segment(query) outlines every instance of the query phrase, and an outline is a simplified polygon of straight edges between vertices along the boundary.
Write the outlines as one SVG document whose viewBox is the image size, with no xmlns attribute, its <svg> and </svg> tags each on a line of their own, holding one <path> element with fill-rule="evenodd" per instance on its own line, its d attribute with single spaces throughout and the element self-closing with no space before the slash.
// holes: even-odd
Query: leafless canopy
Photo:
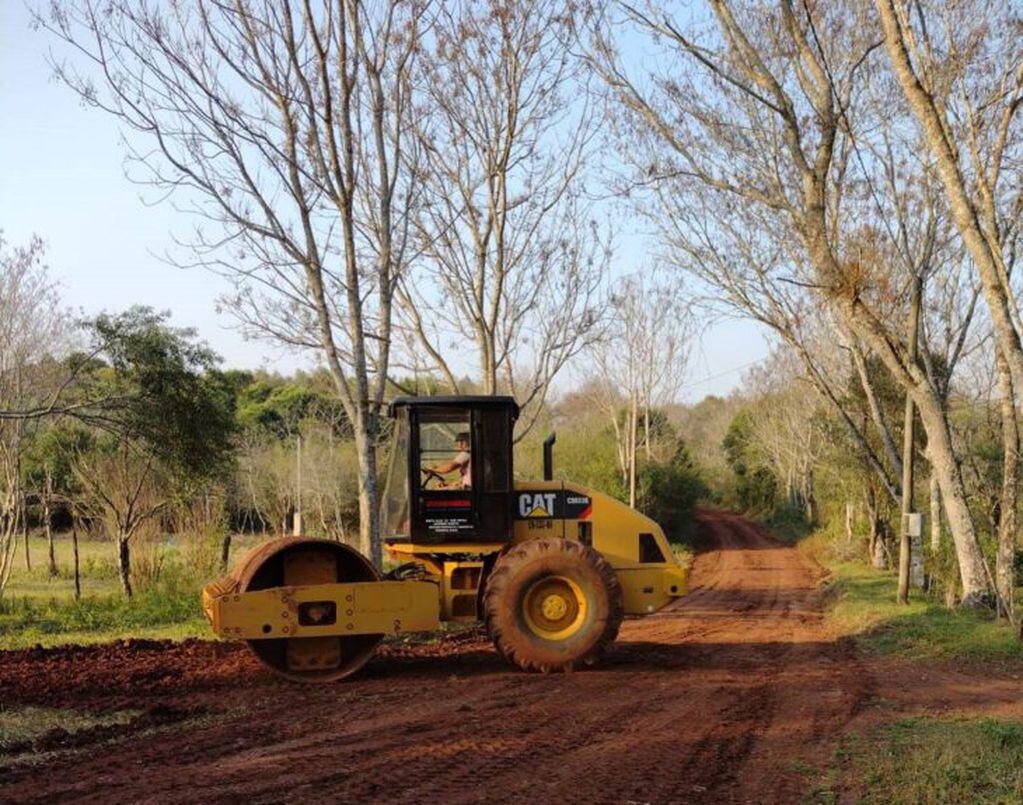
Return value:
<svg viewBox="0 0 1023 805">
<path fill-rule="evenodd" d="M 944 386 L 915 355 L 900 314 L 910 308 L 910 292 L 944 257 L 952 211 L 935 182 L 938 167 L 913 126 L 904 92 L 897 91 L 884 51 L 886 34 L 872 8 L 852 2 L 708 0 L 704 8 L 684 15 L 655 3 L 616 6 L 621 20 L 595 18 L 589 60 L 628 113 L 626 124 L 642 160 L 636 183 L 651 186 L 673 262 L 716 288 L 735 309 L 769 325 L 802 356 L 814 385 L 842 411 L 804 337 L 812 320 L 834 317 L 837 335 L 852 349 L 874 352 L 919 410 L 942 489 L 959 560 L 965 597 L 976 602 L 990 588 L 955 453 L 945 408 Z M 660 55 L 637 66 L 617 51 L 616 21 L 642 33 Z M 880 478 L 890 478 L 888 469 L 847 415 L 846 421 Z"/>
<path fill-rule="evenodd" d="M 414 346 L 410 354 L 425 352 L 426 361 L 410 362 L 410 368 L 439 371 L 453 389 L 461 389 L 460 373 L 476 374 L 484 393 L 513 393 L 527 412 L 518 434 L 528 431 L 556 373 L 599 332 L 599 292 L 609 259 L 609 244 L 585 198 L 585 180 L 594 160 L 595 111 L 588 101 L 581 64 L 568 47 L 574 11 L 563 3 L 547 0 L 542 2 L 444 3 L 438 9 L 429 50 L 421 62 L 423 94 L 418 136 L 424 158 L 425 194 L 414 225 L 424 264 L 401 287 L 403 320 Z"/>
<path fill-rule="evenodd" d="M 332 374 L 339 395 L 355 428 L 359 448 L 364 542 L 375 538 L 375 439 L 377 411 L 384 394 L 390 354 L 393 291 L 408 258 L 408 215 L 417 193 L 416 174 L 409 161 L 404 133 L 410 128 L 411 72 L 420 42 L 424 3 L 395 0 L 380 3 L 247 0 L 160 4 L 71 0 L 55 3 L 37 21 L 71 47 L 72 60 L 55 62 L 57 75 L 91 105 L 107 111 L 134 133 L 128 159 L 133 177 L 172 197 L 197 220 L 185 262 L 204 266 L 230 277 L 238 292 L 224 303 L 249 333 L 303 349 L 316 350 Z"/>
<path fill-rule="evenodd" d="M 23 507 L 22 462 L 27 445 L 28 430 L 39 422 L 34 412 L 49 411 L 59 404 L 60 393 L 66 386 L 61 345 L 68 343 L 69 321 L 59 299 L 55 285 L 42 261 L 44 245 L 37 237 L 24 247 L 9 249 L 0 232 L 0 412 L 7 415 L 0 415 L 0 595 L 10 574 L 18 531 L 22 525 Z"/>
<path fill-rule="evenodd" d="M 635 505 L 639 447 L 643 446 L 647 459 L 651 456 L 651 413 L 656 409 L 675 402 L 685 377 L 693 342 L 696 336 L 693 311 L 680 283 L 651 272 L 649 277 L 638 275 L 616 279 L 616 291 L 611 296 L 608 328 L 604 338 L 591 346 L 590 357 L 597 374 L 589 385 L 594 402 L 610 420 L 615 436 L 619 465 L 625 487 L 629 489 L 630 505 Z M 638 430 L 643 425 L 642 438 Z"/>
</svg>

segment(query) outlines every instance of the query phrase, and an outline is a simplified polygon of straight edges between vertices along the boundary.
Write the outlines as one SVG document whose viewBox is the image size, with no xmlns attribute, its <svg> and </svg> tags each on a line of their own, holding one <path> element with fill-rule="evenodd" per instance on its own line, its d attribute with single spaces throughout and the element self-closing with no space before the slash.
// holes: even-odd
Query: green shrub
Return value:
<svg viewBox="0 0 1023 805">
<path fill-rule="evenodd" d="M 656 443 L 659 454 L 669 453 L 667 460 L 646 459 L 641 450 L 637 478 L 637 508 L 660 524 L 672 542 L 685 543 L 691 539 L 694 506 L 701 500 L 707 499 L 711 495 L 683 440 L 672 437 L 672 441 Z M 567 429 L 559 433 L 554 452 L 554 476 L 591 488 L 625 502 L 629 501 L 629 492 L 619 465 L 614 432 L 608 425 L 597 428 Z M 541 478 L 541 440 L 537 434 L 516 447 L 516 477 L 523 478 Z M 658 432 L 666 431 L 666 426 L 661 425 Z"/>
<path fill-rule="evenodd" d="M 677 543 L 690 543 L 692 537 L 693 511 L 697 503 L 708 495 L 708 491 L 684 443 L 679 440 L 670 459 L 665 462 L 650 462 L 641 466 L 638 478 L 638 507 L 662 527 L 670 540 Z"/>
<path fill-rule="evenodd" d="M 807 521 L 805 512 L 802 507 L 795 506 L 787 502 L 778 504 L 765 519 L 764 522 L 774 535 L 784 540 L 795 542 L 807 536 L 813 529 L 813 524 Z"/>
</svg>

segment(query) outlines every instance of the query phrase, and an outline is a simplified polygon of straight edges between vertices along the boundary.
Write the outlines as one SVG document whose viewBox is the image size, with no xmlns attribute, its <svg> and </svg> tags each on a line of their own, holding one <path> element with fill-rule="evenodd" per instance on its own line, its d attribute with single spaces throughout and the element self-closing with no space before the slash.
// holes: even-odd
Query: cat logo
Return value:
<svg viewBox="0 0 1023 805">
<path fill-rule="evenodd" d="M 554 517 L 556 493 L 552 492 L 528 492 L 519 494 L 518 505 L 518 513 L 521 518 L 549 518 Z"/>
</svg>

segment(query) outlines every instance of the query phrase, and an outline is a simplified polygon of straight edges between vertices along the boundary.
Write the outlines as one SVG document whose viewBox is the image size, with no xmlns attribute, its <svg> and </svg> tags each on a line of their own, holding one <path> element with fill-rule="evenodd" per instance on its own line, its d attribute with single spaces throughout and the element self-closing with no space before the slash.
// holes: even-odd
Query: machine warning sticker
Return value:
<svg viewBox="0 0 1023 805">
<path fill-rule="evenodd" d="M 448 537 L 474 533 L 475 525 L 471 510 L 471 500 L 467 498 L 445 498 L 439 499 L 426 500 L 423 515 L 423 523 L 430 534 L 436 536 Z"/>
<path fill-rule="evenodd" d="M 539 490 L 535 491 L 522 491 L 517 494 L 516 518 L 522 520 L 545 519 L 586 519 L 590 516 L 592 504 L 590 497 L 573 491 L 557 490 Z"/>
</svg>

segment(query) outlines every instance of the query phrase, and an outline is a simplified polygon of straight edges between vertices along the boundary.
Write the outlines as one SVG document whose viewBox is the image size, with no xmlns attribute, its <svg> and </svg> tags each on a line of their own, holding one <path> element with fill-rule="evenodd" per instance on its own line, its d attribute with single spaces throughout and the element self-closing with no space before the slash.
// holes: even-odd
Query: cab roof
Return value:
<svg viewBox="0 0 1023 805">
<path fill-rule="evenodd" d="M 517 419 L 519 414 L 519 407 L 513 397 L 497 395 L 439 395 L 435 396 L 401 396 L 392 400 L 388 407 L 388 415 L 393 418 L 399 408 L 408 407 L 450 407 L 481 408 L 503 408 L 510 409 L 513 419 Z"/>
</svg>

